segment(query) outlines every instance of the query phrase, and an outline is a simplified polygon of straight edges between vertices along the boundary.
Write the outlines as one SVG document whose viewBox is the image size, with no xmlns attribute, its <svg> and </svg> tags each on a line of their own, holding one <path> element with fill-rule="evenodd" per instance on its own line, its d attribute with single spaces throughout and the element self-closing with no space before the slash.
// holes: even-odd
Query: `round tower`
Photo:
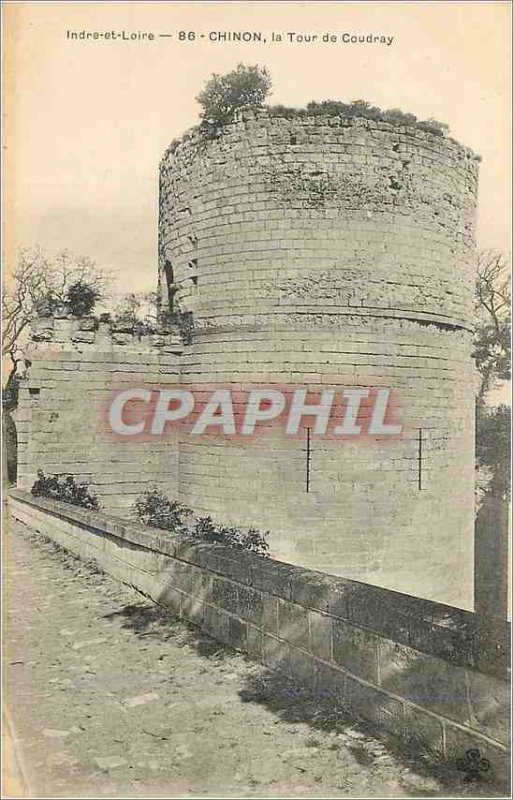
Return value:
<svg viewBox="0 0 513 800">
<path fill-rule="evenodd" d="M 231 386 L 391 387 L 404 432 L 398 438 L 334 439 L 286 435 L 283 426 L 262 437 L 184 436 L 180 444 L 179 473 L 180 499 L 216 520 L 270 530 L 271 554 L 276 558 L 463 607 L 472 606 L 474 451 L 474 367 L 471 357 L 475 257 L 474 230 L 478 170 L 476 155 L 452 140 L 413 128 L 357 118 L 319 117 L 273 117 L 265 110 L 243 113 L 213 141 L 193 130 L 165 154 L 160 173 L 160 284 L 164 301 L 178 301 L 185 332 L 182 383 Z"/>
</svg>

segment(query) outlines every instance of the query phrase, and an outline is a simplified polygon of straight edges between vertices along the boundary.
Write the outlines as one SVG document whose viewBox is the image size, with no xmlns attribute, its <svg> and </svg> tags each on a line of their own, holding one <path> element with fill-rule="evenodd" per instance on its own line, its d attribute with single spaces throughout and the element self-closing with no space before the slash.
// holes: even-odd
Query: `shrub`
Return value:
<svg viewBox="0 0 513 800">
<path fill-rule="evenodd" d="M 37 475 L 38 476 L 31 489 L 31 494 L 35 496 L 40 496 L 62 501 L 85 508 L 92 509 L 98 508 L 98 502 L 97 498 L 89 493 L 87 485 L 81 484 L 77 484 L 72 475 L 59 474 L 46 476 L 42 470 L 38 470 Z"/>
<path fill-rule="evenodd" d="M 96 286 L 80 280 L 69 286 L 65 295 L 61 295 L 52 290 L 50 290 L 37 301 L 36 308 L 37 313 L 42 316 L 52 316 L 58 312 L 70 313 L 74 316 L 79 317 L 85 316 L 91 313 L 102 294 Z"/>
<path fill-rule="evenodd" d="M 427 119 L 429 120 L 422 121 L 418 121 L 415 126 L 420 129 L 431 133 L 436 135 L 441 136 L 448 134 L 449 130 L 449 125 L 432 118 Z"/>
<path fill-rule="evenodd" d="M 143 522 L 148 525 L 177 533 L 184 533 L 188 530 L 187 525 L 187 520 L 192 514 L 192 510 L 175 500 L 169 500 L 160 490 L 152 490 L 144 493 L 138 497 L 134 503 L 133 508 L 136 516 Z"/>
<path fill-rule="evenodd" d="M 170 500 L 160 491 L 155 489 L 144 493 L 134 502 L 133 510 L 138 519 L 150 526 L 180 534 L 184 534 L 203 541 L 221 544 L 234 548 L 248 550 L 267 557 L 269 548 L 267 541 L 268 532 L 262 533 L 253 527 L 243 531 L 233 526 L 216 525 L 209 516 L 205 517 L 194 518 L 191 509 L 175 500 Z"/>
<path fill-rule="evenodd" d="M 255 66 L 247 67 L 240 63 L 236 69 L 222 76 L 214 73 L 203 90 L 196 98 L 202 107 L 201 119 L 204 128 L 216 130 L 220 127 L 232 121 L 236 110 L 243 108 L 256 108 L 262 105 L 271 88 L 271 79 L 266 69 Z"/>
<path fill-rule="evenodd" d="M 79 280 L 68 288 L 67 295 L 67 300 L 70 313 L 74 316 L 80 317 L 90 314 L 99 299 L 101 295 L 100 291 L 94 286 Z"/>
<path fill-rule="evenodd" d="M 379 121 L 383 121 L 396 126 L 408 126 L 423 130 L 439 136 L 444 136 L 449 130 L 449 126 L 431 118 L 424 121 L 418 120 L 416 116 L 410 113 L 406 113 L 396 108 L 388 110 L 383 110 L 363 100 L 356 100 L 348 103 L 336 100 L 310 101 L 305 108 L 296 108 L 279 105 L 269 107 L 270 116 L 282 116 L 288 118 L 311 116 L 332 116 L 344 118 L 359 117 Z"/>
<path fill-rule="evenodd" d="M 224 544 L 234 548 L 243 549 L 258 553 L 262 555 L 267 555 L 269 548 L 267 541 L 268 532 L 262 533 L 254 528 L 250 528 L 246 531 L 242 531 L 234 526 L 218 526 L 214 524 L 210 516 L 197 518 L 191 534 L 196 538 L 215 543 Z"/>
</svg>

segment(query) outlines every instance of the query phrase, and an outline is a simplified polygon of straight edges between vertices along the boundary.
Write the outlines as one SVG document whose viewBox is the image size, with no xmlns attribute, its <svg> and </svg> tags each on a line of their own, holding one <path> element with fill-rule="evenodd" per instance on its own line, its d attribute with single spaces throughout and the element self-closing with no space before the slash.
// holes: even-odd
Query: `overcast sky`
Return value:
<svg viewBox="0 0 513 800">
<path fill-rule="evenodd" d="M 240 63 L 266 65 L 274 79 L 271 102 L 302 106 L 312 99 L 365 99 L 383 108 L 397 107 L 423 118 L 433 117 L 449 124 L 453 136 L 482 155 L 478 236 L 479 245 L 509 251 L 510 185 L 509 73 L 509 3 L 255 3 L 61 3 L 11 3 L 4 6 L 8 50 L 6 112 L 7 169 L 9 176 L 5 237 L 8 260 L 15 247 L 40 245 L 52 251 L 66 248 L 78 254 L 92 256 L 103 266 L 120 274 L 126 291 L 154 289 L 156 281 L 158 162 L 169 141 L 199 120 L 195 97 L 213 72 L 225 73 Z M 394 36 L 393 44 L 271 44 L 271 31 L 322 34 L 326 32 Z M 68 40 L 67 31 L 137 31 L 173 35 L 150 42 Z M 268 38 L 265 44 L 214 43 L 207 39 L 211 31 L 260 31 Z M 196 32 L 195 42 L 177 42 L 179 30 Z"/>
</svg>

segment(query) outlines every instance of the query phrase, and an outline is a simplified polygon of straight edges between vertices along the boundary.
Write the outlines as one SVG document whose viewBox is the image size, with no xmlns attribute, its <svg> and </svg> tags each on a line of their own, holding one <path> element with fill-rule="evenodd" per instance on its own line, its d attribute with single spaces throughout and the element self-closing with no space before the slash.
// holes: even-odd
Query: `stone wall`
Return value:
<svg viewBox="0 0 513 800">
<path fill-rule="evenodd" d="M 94 558 L 105 571 L 226 643 L 286 675 L 297 684 L 331 697 L 351 712 L 369 721 L 381 732 L 401 739 L 411 748 L 424 748 L 455 763 L 471 746 L 491 761 L 492 778 L 509 776 L 509 657 L 510 632 L 508 623 L 373 586 L 329 576 L 218 545 L 200 543 L 99 512 L 93 512 L 13 490 L 9 501 L 14 523 L 53 540 L 82 558 Z"/>
<path fill-rule="evenodd" d="M 385 386 L 396 390 L 398 415 L 405 426 L 400 440 L 312 441 L 309 492 L 306 488 L 306 440 L 280 433 L 246 442 L 214 437 L 180 441 L 180 497 L 196 510 L 224 521 L 270 529 L 274 557 L 465 607 L 472 608 L 474 443 L 474 370 L 471 354 L 472 297 L 475 263 L 473 238 L 477 184 L 477 160 L 471 152 L 453 141 L 421 131 L 368 120 L 318 117 L 276 118 L 264 111 L 244 113 L 213 142 L 193 131 L 162 159 L 160 182 L 160 282 L 192 317 L 192 341 L 183 351 L 182 382 L 250 387 L 254 384 L 323 387 Z M 419 428 L 424 442 L 419 455 Z"/>
<path fill-rule="evenodd" d="M 99 497 L 102 507 L 123 512 L 142 491 L 156 485 L 170 495 L 178 493 L 178 458 L 176 438 L 172 430 L 164 437 L 131 437 L 129 442 L 113 434 L 107 422 L 107 411 L 114 392 L 119 389 L 160 387 L 178 382 L 181 341 L 174 335 L 138 335 L 131 327 L 101 323 L 93 318 L 44 318 L 36 324 L 27 356 L 30 365 L 20 388 L 17 415 L 18 450 L 18 487 L 31 488 L 38 468 L 47 474 L 70 473 L 79 481 L 88 483 Z"/>
</svg>

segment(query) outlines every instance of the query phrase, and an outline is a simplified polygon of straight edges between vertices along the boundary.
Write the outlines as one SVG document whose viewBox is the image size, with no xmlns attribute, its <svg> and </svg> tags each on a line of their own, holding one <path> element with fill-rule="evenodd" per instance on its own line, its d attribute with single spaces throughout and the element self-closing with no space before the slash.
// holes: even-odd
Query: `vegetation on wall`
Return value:
<svg viewBox="0 0 513 800">
<path fill-rule="evenodd" d="M 192 311 L 183 311 L 178 306 L 177 310 L 167 315 L 163 314 L 163 320 L 171 326 L 176 325 L 181 336 L 184 345 L 189 345 L 193 343 L 194 331 L 194 316 Z"/>
<path fill-rule="evenodd" d="M 183 534 L 202 541 L 221 544 L 234 548 L 247 550 L 263 555 L 267 555 L 269 548 L 267 541 L 268 532 L 263 533 L 254 528 L 250 528 L 244 531 L 234 526 L 216 525 L 209 516 L 205 517 L 194 518 L 192 510 L 175 500 L 171 500 L 162 492 L 156 489 L 144 493 L 138 497 L 134 503 L 133 508 L 136 517 L 145 524 L 177 534 Z"/>
<path fill-rule="evenodd" d="M 413 127 L 440 136 L 447 135 L 450 126 L 431 118 L 427 120 L 418 120 L 416 116 L 410 113 L 405 113 L 398 109 L 383 110 L 363 100 L 357 100 L 349 102 L 330 100 L 308 102 L 306 108 L 297 108 L 278 105 L 269 107 L 270 116 L 287 118 L 306 117 L 320 117 L 325 116 L 345 118 L 352 118 L 356 117 L 385 122 L 392 125 Z"/>
<path fill-rule="evenodd" d="M 87 257 L 77 256 L 66 250 L 51 256 L 40 248 L 27 248 L 20 252 L 10 275 L 3 288 L 2 299 L 3 333 L 2 354 L 10 357 L 14 368 L 23 355 L 31 323 L 40 315 L 52 315 L 58 312 L 69 313 L 75 316 L 89 314 L 103 296 L 108 282 L 105 271 L 98 267 L 93 260 Z"/>
<path fill-rule="evenodd" d="M 272 82 L 267 70 L 258 66 L 246 66 L 239 64 L 236 69 L 222 76 L 214 74 L 196 98 L 202 107 L 200 129 L 209 137 L 218 135 L 224 126 L 233 121 L 236 111 L 240 109 L 256 109 L 264 107 L 264 102 L 271 90 Z M 363 118 L 388 123 L 395 126 L 408 126 L 439 136 L 445 136 L 449 131 L 448 125 L 435 119 L 420 120 L 413 114 L 404 112 L 396 108 L 384 110 L 362 99 L 347 102 L 339 100 L 310 101 L 305 108 L 301 108 L 278 105 L 266 106 L 271 116 L 288 118 L 317 117 Z M 177 145 L 176 139 L 170 147 L 171 152 Z"/>
<path fill-rule="evenodd" d="M 134 502 L 133 510 L 136 517 L 142 522 L 147 525 L 180 534 L 188 533 L 188 521 L 192 516 L 192 510 L 178 501 L 169 499 L 160 491 L 156 489 L 142 493 Z"/>
<path fill-rule="evenodd" d="M 267 70 L 258 66 L 246 66 L 239 64 L 236 69 L 222 76 L 214 73 L 196 99 L 202 108 L 201 115 L 201 126 L 206 133 L 214 133 L 220 128 L 233 120 L 236 111 L 241 108 L 256 108 L 261 107 L 271 88 L 271 80 Z"/>
<path fill-rule="evenodd" d="M 90 314 L 101 297 L 101 293 L 97 287 L 80 280 L 70 286 L 67 291 L 66 296 L 66 301 L 69 312 L 72 316 L 81 317 Z"/>
<path fill-rule="evenodd" d="M 98 509 L 98 501 L 96 497 L 89 492 L 87 485 L 77 483 L 72 475 L 60 474 L 46 476 L 42 470 L 38 470 L 37 475 L 37 479 L 34 483 L 31 489 L 31 494 L 34 496 L 44 497 L 65 502 L 88 509 Z"/>
<path fill-rule="evenodd" d="M 110 324 L 112 330 L 116 332 L 130 332 L 137 336 L 163 334 L 173 331 L 180 333 L 184 345 L 192 344 L 194 328 L 193 312 L 180 309 L 178 299 L 175 299 L 174 310 L 158 307 L 158 299 L 156 291 L 146 293 L 128 293 L 119 297 L 118 301 L 111 312 L 104 313 L 99 316 L 99 322 Z"/>
</svg>

